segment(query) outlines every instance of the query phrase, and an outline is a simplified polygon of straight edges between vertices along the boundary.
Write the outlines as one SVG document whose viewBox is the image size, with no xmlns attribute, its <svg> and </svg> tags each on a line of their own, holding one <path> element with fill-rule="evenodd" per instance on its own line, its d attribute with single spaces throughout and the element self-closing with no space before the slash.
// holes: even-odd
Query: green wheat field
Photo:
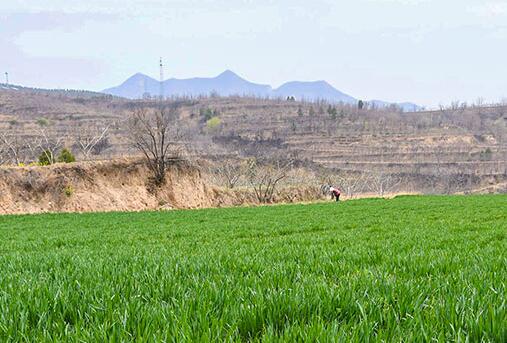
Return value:
<svg viewBox="0 0 507 343">
<path fill-rule="evenodd" d="M 507 195 L 491 196 L 406 196 L 390 200 L 370 199 L 336 203 L 162 212 L 81 214 L 53 214 L 0 217 L 0 342 L 43 342 L 52 341 L 89 342 L 238 342 L 242 341 L 291 342 L 446 342 L 507 342 Z"/>
</svg>

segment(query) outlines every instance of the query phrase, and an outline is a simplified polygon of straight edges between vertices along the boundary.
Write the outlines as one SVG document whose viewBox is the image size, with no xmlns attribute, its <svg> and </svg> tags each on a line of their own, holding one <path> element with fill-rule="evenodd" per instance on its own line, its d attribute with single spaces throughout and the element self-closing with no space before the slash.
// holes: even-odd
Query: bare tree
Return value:
<svg viewBox="0 0 507 343">
<path fill-rule="evenodd" d="M 132 113 L 129 122 L 129 132 L 131 141 L 134 147 L 142 153 L 150 170 L 153 174 L 153 181 L 155 185 L 160 186 L 165 182 L 166 170 L 171 163 L 181 158 L 181 146 L 177 143 L 178 133 L 176 126 L 176 122 L 178 114 L 178 104 L 171 104 L 169 105 L 162 105 L 155 109 L 137 108 Z"/>
<path fill-rule="evenodd" d="M 369 173 L 368 178 L 368 182 L 370 186 L 370 190 L 376 192 L 381 198 L 387 193 L 394 189 L 400 184 L 402 180 L 399 176 L 381 171 L 377 171 L 375 172 Z"/>
<path fill-rule="evenodd" d="M 100 127 L 97 125 L 83 125 L 78 128 L 74 136 L 74 146 L 77 147 L 84 157 L 84 159 L 89 160 L 91 155 L 95 154 L 99 154 L 108 147 L 108 138 L 109 124 L 105 127 Z"/>
<path fill-rule="evenodd" d="M 0 164 L 5 163 L 9 161 L 17 165 L 23 162 L 23 151 L 25 150 L 26 146 L 18 135 L 4 133 L 0 133 Z"/>
<path fill-rule="evenodd" d="M 34 143 L 30 147 L 31 150 L 39 149 L 41 156 L 45 156 L 46 160 L 51 164 L 56 163 L 56 158 L 58 151 L 62 148 L 64 141 L 64 137 L 60 136 L 56 133 L 51 131 L 44 127 L 42 127 L 38 130 L 38 134 Z"/>
<path fill-rule="evenodd" d="M 479 108 L 484 106 L 485 105 L 485 101 L 483 97 L 479 97 L 477 98 L 475 103 L 476 107 L 480 107 Z"/>
<path fill-rule="evenodd" d="M 100 155 L 104 152 L 109 149 L 113 146 L 110 142 L 109 137 L 109 135 L 106 135 L 104 138 L 97 142 L 98 143 L 94 145 L 91 152 L 92 155 Z"/>
<path fill-rule="evenodd" d="M 259 163 L 256 159 L 252 159 L 248 168 L 248 180 L 255 193 L 257 198 L 260 203 L 270 203 L 274 200 L 274 196 L 278 183 L 286 177 L 288 172 L 292 166 L 293 162 L 292 160 L 286 161 L 277 161 L 273 163 L 265 164 Z"/>
<path fill-rule="evenodd" d="M 3 141 L 1 139 L 0 141 L 0 165 L 2 165 L 6 163 L 9 159 L 9 154 L 8 147 L 4 145 Z"/>
<path fill-rule="evenodd" d="M 320 190 L 321 194 L 326 196 L 331 195 L 330 191 L 330 187 L 336 187 L 341 190 L 343 195 L 350 199 L 354 198 L 357 194 L 363 192 L 366 186 L 366 178 L 364 173 L 362 172 L 340 171 L 337 175 L 335 172 L 330 172 L 321 177 L 319 181 L 321 184 Z"/>
<path fill-rule="evenodd" d="M 354 198 L 357 193 L 361 193 L 364 190 L 366 181 L 365 178 L 365 174 L 361 173 L 357 174 L 357 173 L 352 174 L 348 173 L 346 174 L 340 174 L 336 176 L 336 183 L 333 183 L 336 185 L 343 191 L 348 198 Z"/>
<path fill-rule="evenodd" d="M 242 177 L 244 173 L 245 169 L 243 165 L 235 163 L 231 161 L 224 161 L 226 162 L 219 163 L 212 168 L 212 172 L 220 179 L 222 184 L 224 184 L 227 188 L 231 189 L 235 188 L 238 183 Z"/>
</svg>

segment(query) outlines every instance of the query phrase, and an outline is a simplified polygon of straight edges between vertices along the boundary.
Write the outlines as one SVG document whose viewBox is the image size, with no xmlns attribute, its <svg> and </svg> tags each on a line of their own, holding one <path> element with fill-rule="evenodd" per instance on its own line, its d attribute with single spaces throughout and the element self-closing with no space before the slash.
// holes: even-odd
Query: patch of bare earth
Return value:
<svg viewBox="0 0 507 343">
<path fill-rule="evenodd" d="M 250 205 L 257 204 L 256 195 L 247 188 L 229 190 L 207 184 L 204 180 L 199 169 L 189 164 L 174 165 L 168 169 L 166 183 L 160 187 L 150 187 L 149 180 L 150 172 L 142 161 L 121 160 L 64 164 L 41 167 L 0 167 L 0 214 L 9 214 L 58 212 L 132 211 L 166 209 L 185 209 Z M 317 200 L 320 196 L 318 189 L 308 187 L 293 189 L 282 189 L 275 197 L 274 202 L 296 202 Z"/>
</svg>

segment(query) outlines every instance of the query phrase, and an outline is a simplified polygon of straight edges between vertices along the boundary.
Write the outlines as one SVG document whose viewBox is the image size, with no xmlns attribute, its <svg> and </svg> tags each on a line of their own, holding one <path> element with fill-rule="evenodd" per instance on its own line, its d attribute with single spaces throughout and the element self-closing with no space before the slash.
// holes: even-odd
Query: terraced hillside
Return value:
<svg viewBox="0 0 507 343">
<path fill-rule="evenodd" d="M 301 158 L 307 159 L 332 169 L 358 174 L 368 171 L 379 174 L 402 175 L 405 180 L 411 180 L 411 187 L 418 189 L 425 187 L 438 192 L 451 192 L 457 190 L 471 190 L 480 183 L 484 186 L 505 184 L 507 167 L 507 150 L 506 107 L 474 108 L 428 112 L 406 113 L 370 110 L 362 111 L 348 107 L 339 108 L 336 116 L 328 114 L 327 108 L 322 114 L 322 105 L 308 104 L 295 104 L 291 107 L 283 104 L 267 108 L 262 106 L 247 115 L 241 115 L 241 107 L 229 108 L 223 118 L 223 127 L 216 140 L 239 148 L 249 141 L 257 142 L 264 152 L 269 142 L 274 149 L 294 152 Z"/>
<path fill-rule="evenodd" d="M 458 107 L 426 112 L 404 113 L 395 108 L 387 109 L 359 109 L 348 105 L 332 105 L 325 103 L 304 103 L 289 101 L 230 97 L 190 99 L 181 102 L 179 124 L 184 140 L 192 154 L 203 156 L 289 156 L 315 163 L 340 173 L 359 176 L 366 172 L 376 173 L 381 177 L 392 174 L 404 179 L 405 190 L 440 192 L 471 191 L 479 189 L 493 191 L 505 191 L 507 175 L 507 106 L 477 107 Z M 0 128 L 4 135 L 16 136 L 22 141 L 30 141 L 42 129 L 64 139 L 67 145 L 73 147 L 75 136 L 91 127 L 96 129 L 108 127 L 108 142 L 112 146 L 91 158 L 101 159 L 136 153 L 129 149 L 126 121 L 133 108 L 159 106 L 157 101 L 135 101 L 94 94 L 36 92 L 29 90 L 0 90 Z M 217 117 L 212 128 L 208 121 L 211 117 Z"/>
</svg>

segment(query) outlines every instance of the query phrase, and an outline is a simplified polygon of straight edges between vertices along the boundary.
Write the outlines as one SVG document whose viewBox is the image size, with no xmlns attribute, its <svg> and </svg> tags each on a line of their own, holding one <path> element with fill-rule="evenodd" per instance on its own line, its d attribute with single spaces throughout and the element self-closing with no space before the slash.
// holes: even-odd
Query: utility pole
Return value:
<svg viewBox="0 0 507 343">
<path fill-rule="evenodd" d="M 163 100 L 164 98 L 164 86 L 163 84 L 164 80 L 163 65 L 162 61 L 162 57 L 160 57 L 160 92 L 160 99 Z"/>
<path fill-rule="evenodd" d="M 5 72 L 5 75 L 6 85 L 9 85 L 8 72 Z"/>
</svg>

